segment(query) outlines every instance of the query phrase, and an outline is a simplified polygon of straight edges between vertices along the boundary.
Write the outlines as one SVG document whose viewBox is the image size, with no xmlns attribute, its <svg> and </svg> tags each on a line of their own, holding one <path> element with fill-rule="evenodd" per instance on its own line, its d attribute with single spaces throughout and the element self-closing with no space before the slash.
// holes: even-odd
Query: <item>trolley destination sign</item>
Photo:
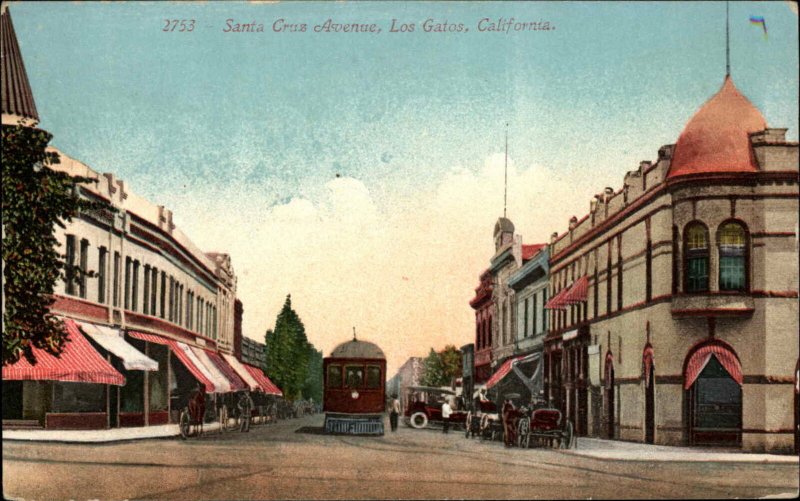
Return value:
<svg viewBox="0 0 800 501">
<path fill-rule="evenodd" d="M 3 495 L 5 499 L 487 499 L 796 498 L 800 492 L 800 283 L 797 2 L 244 2 L 117 3 L 3 2 L 0 6 L 2 66 Z"/>
</svg>

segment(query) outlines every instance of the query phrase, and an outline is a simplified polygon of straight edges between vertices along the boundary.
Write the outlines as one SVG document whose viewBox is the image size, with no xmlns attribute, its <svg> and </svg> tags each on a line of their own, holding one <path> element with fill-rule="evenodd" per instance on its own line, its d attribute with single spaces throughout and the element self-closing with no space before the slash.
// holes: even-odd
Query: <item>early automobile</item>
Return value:
<svg viewBox="0 0 800 501">
<path fill-rule="evenodd" d="M 442 413 L 442 405 L 447 398 L 453 409 L 450 419 L 450 424 L 455 428 L 464 426 L 467 415 L 460 398 L 456 398 L 456 392 L 450 389 L 424 386 L 410 386 L 405 389 L 405 398 L 406 406 L 404 414 L 404 421 L 406 425 L 416 429 L 424 429 L 432 424 L 439 425 L 443 424 Z"/>
</svg>

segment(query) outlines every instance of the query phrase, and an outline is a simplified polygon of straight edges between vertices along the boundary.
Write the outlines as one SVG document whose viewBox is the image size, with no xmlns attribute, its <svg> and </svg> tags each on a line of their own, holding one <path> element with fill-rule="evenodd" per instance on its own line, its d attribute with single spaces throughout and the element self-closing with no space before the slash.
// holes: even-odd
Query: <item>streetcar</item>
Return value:
<svg viewBox="0 0 800 501">
<path fill-rule="evenodd" d="M 323 358 L 324 384 L 323 411 L 325 412 L 324 432 L 331 434 L 366 435 L 384 435 L 383 414 L 385 410 L 386 357 L 376 344 L 366 341 L 357 340 L 354 335 L 353 339 L 341 344 L 334 349 L 329 357 Z"/>
</svg>

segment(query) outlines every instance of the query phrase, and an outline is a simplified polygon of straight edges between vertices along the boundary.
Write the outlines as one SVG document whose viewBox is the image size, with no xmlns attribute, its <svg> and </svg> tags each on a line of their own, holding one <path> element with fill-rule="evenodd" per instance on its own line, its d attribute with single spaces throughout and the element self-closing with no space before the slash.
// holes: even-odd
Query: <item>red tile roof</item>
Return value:
<svg viewBox="0 0 800 501">
<path fill-rule="evenodd" d="M 542 243 L 538 244 L 522 245 L 522 257 L 523 261 L 529 260 L 537 254 L 540 250 L 546 246 L 546 244 Z"/>
</svg>

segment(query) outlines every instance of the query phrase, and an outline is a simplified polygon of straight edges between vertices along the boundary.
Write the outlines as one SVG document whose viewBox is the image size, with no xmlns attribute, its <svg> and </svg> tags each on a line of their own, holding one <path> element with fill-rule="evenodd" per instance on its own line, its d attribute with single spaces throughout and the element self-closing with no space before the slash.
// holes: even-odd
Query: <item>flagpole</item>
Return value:
<svg viewBox="0 0 800 501">
<path fill-rule="evenodd" d="M 506 123 L 505 138 L 505 152 L 504 175 L 504 212 L 503 217 L 506 218 L 507 214 L 506 215 L 507 209 L 507 171 L 508 149 L 508 123 Z"/>
<path fill-rule="evenodd" d="M 729 44 L 730 46 L 729 39 L 729 1 L 726 1 L 726 77 L 730 77 L 730 49 Z"/>
</svg>

